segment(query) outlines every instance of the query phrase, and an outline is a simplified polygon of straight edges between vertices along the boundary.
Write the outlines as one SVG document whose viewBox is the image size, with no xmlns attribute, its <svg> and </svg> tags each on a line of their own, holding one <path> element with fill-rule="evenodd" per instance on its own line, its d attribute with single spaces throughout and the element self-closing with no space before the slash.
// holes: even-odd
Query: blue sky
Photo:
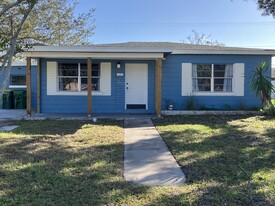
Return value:
<svg viewBox="0 0 275 206">
<path fill-rule="evenodd" d="M 95 34 L 91 39 L 93 43 L 110 43 L 134 41 L 160 41 L 179 42 L 187 36 L 190 35 L 192 30 L 207 34 L 211 34 L 213 40 L 217 40 L 228 46 L 257 47 L 271 49 L 275 49 L 275 19 L 261 15 L 261 11 L 257 10 L 257 5 L 255 0 L 249 0 L 245 1 L 241 0 L 79 0 L 79 4 L 76 11 L 86 11 L 90 8 L 96 8 L 95 16 L 96 20 L 95 24 L 96 26 Z"/>
</svg>

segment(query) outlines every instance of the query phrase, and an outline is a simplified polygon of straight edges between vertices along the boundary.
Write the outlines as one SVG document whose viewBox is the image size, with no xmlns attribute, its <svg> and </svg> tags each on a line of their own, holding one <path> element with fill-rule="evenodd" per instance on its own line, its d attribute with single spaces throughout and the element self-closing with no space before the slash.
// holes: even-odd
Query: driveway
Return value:
<svg viewBox="0 0 275 206">
<path fill-rule="evenodd" d="M 0 121 L 6 120 L 4 121 L 11 120 L 19 120 L 23 118 L 25 115 L 26 117 L 26 110 L 24 109 L 20 110 L 22 109 L 0 109 Z"/>
</svg>

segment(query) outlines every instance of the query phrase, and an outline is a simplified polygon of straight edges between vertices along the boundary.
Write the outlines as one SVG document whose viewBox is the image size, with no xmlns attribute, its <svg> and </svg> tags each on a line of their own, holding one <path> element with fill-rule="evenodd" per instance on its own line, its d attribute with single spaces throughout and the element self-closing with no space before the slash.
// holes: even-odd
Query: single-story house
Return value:
<svg viewBox="0 0 275 206">
<path fill-rule="evenodd" d="M 33 108 L 42 113 L 85 113 L 89 115 L 96 113 L 155 113 L 160 115 L 162 110 L 168 109 L 169 104 L 173 104 L 173 110 L 187 110 L 191 100 L 198 109 L 227 109 L 252 108 L 259 107 L 261 103 L 259 98 L 250 89 L 251 78 L 253 71 L 261 61 L 265 61 L 269 66 L 267 76 L 271 77 L 271 59 L 275 54 L 275 50 L 239 48 L 227 47 L 194 45 L 178 43 L 160 42 L 131 42 L 127 43 L 101 44 L 86 46 L 38 46 L 24 52 L 27 62 L 27 111 L 30 115 Z M 37 87 L 32 86 L 34 79 L 32 78 L 31 59 L 37 59 Z M 37 92 L 35 101 L 32 95 Z"/>
<path fill-rule="evenodd" d="M 5 89 L 6 90 L 13 90 L 11 91 L 20 90 L 26 90 L 26 62 L 22 61 L 17 61 L 19 62 L 13 62 L 12 65 L 8 83 Z M 36 76 L 37 76 L 36 72 L 37 64 L 36 66 L 36 61 L 32 61 L 32 65 L 31 63 L 32 69 L 32 87 L 37 89 L 36 84 Z M 36 89 L 34 89 L 32 92 L 33 100 L 32 104 L 32 108 L 36 108 Z M 3 82 L 5 77 L 6 71 L 5 69 L 0 76 L 0 84 L 1 86 Z M 0 108 L 2 108 L 2 105 L 0 105 Z"/>
</svg>

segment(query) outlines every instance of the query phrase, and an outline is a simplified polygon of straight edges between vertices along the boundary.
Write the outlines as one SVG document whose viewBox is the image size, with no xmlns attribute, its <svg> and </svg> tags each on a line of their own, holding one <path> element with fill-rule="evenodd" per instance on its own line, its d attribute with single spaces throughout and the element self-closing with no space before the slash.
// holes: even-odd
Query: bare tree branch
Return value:
<svg viewBox="0 0 275 206">
<path fill-rule="evenodd" d="M 184 43 L 188 42 L 186 43 L 197 45 L 201 45 L 218 46 L 224 46 L 224 44 L 219 42 L 216 40 L 212 40 L 211 38 L 211 34 L 208 35 L 204 33 L 200 33 L 195 30 L 192 30 L 192 34 L 188 36 L 185 39 L 187 40 L 180 40 Z"/>
</svg>

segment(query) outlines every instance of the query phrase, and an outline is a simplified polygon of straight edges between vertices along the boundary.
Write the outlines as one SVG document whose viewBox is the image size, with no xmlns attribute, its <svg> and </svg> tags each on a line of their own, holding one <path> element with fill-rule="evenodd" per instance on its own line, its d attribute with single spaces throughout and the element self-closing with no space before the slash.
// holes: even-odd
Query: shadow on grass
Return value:
<svg viewBox="0 0 275 206">
<path fill-rule="evenodd" d="M 37 120 L 29 121 L 23 120 L 21 121 L 14 121 L 14 125 L 19 125 L 20 127 L 14 130 L 13 129 L 13 133 L 20 134 L 22 133 L 32 135 L 60 135 L 75 134 L 78 130 L 82 128 L 86 125 L 88 124 L 93 125 L 104 126 L 108 126 L 117 125 L 117 121 L 113 120 L 103 120 L 97 121 L 95 124 L 91 119 L 90 121 L 72 120 Z"/>
<path fill-rule="evenodd" d="M 194 205 L 223 205 L 227 204 L 236 205 L 249 205 L 250 203 L 247 197 L 246 184 L 247 186 L 247 178 L 244 173 L 239 169 L 239 164 L 248 171 L 254 174 L 273 170 L 275 163 L 274 151 L 275 143 L 275 129 L 266 129 L 266 133 L 261 135 L 255 131 L 245 129 L 247 117 L 241 116 L 225 116 L 221 117 L 213 116 L 186 117 L 182 116 L 176 117 L 167 117 L 162 120 L 156 120 L 155 123 L 159 128 L 160 133 L 185 173 L 187 177 L 187 184 L 196 186 L 199 185 L 201 194 Z M 252 185 L 253 201 L 255 205 L 272 205 L 271 199 L 272 193 L 272 183 L 264 177 L 256 176 L 252 181 Z M 173 197 L 164 196 L 157 204 L 165 204 L 168 199 Z M 262 192 L 261 188 L 265 186 L 269 186 L 269 194 Z M 242 124 L 231 124 L 232 120 L 242 122 Z M 195 130 L 196 125 L 203 126 Z M 190 125 L 190 127 L 181 128 L 186 125 Z"/>
<path fill-rule="evenodd" d="M 119 203 L 126 196 L 133 194 L 146 193 L 147 188 L 138 186 L 128 183 L 123 180 L 123 137 L 121 134 L 121 122 L 101 122 L 99 127 L 95 130 L 79 131 L 80 128 L 93 128 L 94 125 L 87 125 L 87 122 L 75 121 L 41 121 L 30 124 L 26 122 L 22 122 L 20 127 L 14 133 L 10 133 L 10 137 L 1 138 L 0 148 L 1 152 L 0 161 L 0 205 L 107 205 Z M 97 132 L 104 133 L 97 140 Z M 31 124 L 32 131 L 28 131 Z M 62 124 L 67 123 L 67 128 Z M 113 135 L 109 136 L 108 132 Z"/>
</svg>

